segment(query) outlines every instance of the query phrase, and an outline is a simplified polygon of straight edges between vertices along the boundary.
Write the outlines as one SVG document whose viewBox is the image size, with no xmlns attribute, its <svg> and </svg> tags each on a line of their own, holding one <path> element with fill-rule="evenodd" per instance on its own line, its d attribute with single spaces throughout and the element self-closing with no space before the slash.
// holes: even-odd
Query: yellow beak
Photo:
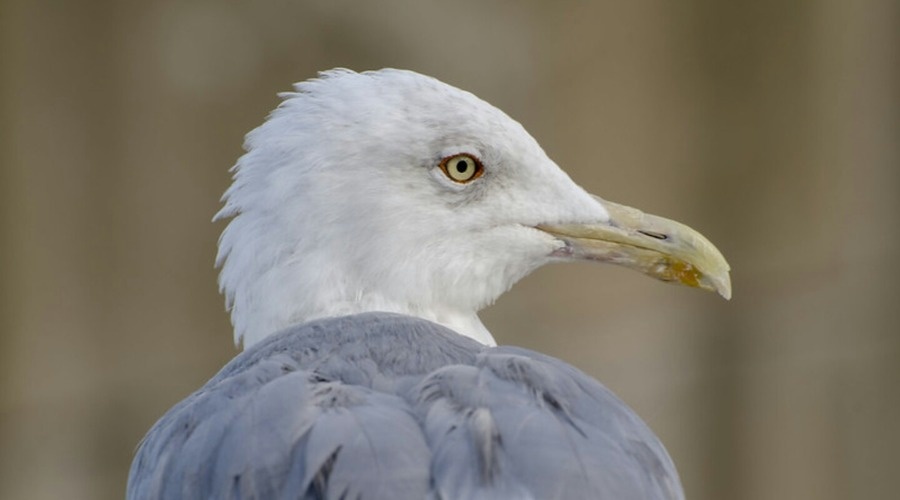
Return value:
<svg viewBox="0 0 900 500">
<path fill-rule="evenodd" d="M 731 298 L 730 266 L 716 247 L 698 232 L 679 222 L 644 213 L 639 210 L 607 201 L 595 196 L 596 200 L 604 206 L 610 215 L 610 220 L 602 223 L 570 224 L 544 224 L 536 227 L 564 242 L 567 246 L 556 252 L 556 256 L 607 262 L 637 270 L 659 280 L 686 285 L 716 292 L 726 299 Z"/>
</svg>

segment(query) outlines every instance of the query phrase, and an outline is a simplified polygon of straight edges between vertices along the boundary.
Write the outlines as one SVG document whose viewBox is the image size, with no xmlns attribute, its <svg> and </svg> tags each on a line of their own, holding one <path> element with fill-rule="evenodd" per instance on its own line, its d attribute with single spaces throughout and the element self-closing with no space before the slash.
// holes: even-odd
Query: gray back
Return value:
<svg viewBox="0 0 900 500">
<path fill-rule="evenodd" d="M 449 499 L 512 498 L 681 499 L 683 495 L 676 471 L 663 446 L 644 423 L 610 391 L 569 364 L 531 351 L 512 347 L 487 347 L 433 323 L 413 317 L 384 313 L 368 313 L 305 323 L 272 336 L 236 357 L 202 388 L 181 402 L 158 421 L 143 440 L 130 470 L 128 499 L 245 498 Z"/>
</svg>

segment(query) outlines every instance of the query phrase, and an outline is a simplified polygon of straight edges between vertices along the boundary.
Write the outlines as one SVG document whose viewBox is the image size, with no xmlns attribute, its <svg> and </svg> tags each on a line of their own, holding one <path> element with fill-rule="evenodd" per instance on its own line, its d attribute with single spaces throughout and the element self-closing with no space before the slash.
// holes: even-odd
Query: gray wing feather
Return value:
<svg viewBox="0 0 900 500">
<path fill-rule="evenodd" d="M 429 375 L 417 388 L 414 398 L 434 455 L 432 472 L 438 495 L 443 498 L 574 498 L 644 499 L 682 498 L 676 472 L 663 447 L 652 433 L 628 407 L 600 384 L 565 363 L 523 349 L 495 348 L 480 353 L 475 366 L 449 367 Z"/>
<path fill-rule="evenodd" d="M 384 313 L 372 313 L 308 323 L 272 337 L 238 356 L 203 388 L 171 409 L 148 433 L 138 451 L 129 476 L 129 499 L 232 498 L 286 498 L 445 499 L 514 498 L 683 499 L 677 474 L 663 446 L 641 420 L 608 389 L 568 364 L 532 351 L 509 347 L 488 348 L 425 320 Z"/>
<path fill-rule="evenodd" d="M 132 469 L 129 498 L 424 498 L 428 490 L 430 454 L 418 424 L 403 400 L 396 396 L 321 378 L 305 370 L 293 370 L 273 378 L 272 372 L 284 370 L 291 363 L 265 362 L 191 398 L 188 404 L 176 407 L 154 427 L 145 439 Z"/>
</svg>

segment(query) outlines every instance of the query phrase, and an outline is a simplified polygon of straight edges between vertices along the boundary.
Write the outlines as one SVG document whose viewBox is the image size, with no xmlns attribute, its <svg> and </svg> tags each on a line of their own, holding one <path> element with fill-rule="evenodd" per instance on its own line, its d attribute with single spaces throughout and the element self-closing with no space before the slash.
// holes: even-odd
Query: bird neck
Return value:
<svg viewBox="0 0 900 500">
<path fill-rule="evenodd" d="M 422 318 L 442 325 L 462 335 L 473 339 L 480 343 L 489 346 L 496 346 L 497 342 L 475 313 L 468 314 L 451 314 L 433 315 L 416 315 Z"/>
<path fill-rule="evenodd" d="M 301 301 L 294 304 L 294 315 L 289 319 L 290 323 L 299 323 L 317 319 L 372 312 L 389 312 L 418 317 L 444 326 L 462 335 L 473 339 L 485 345 L 496 346 L 496 341 L 481 321 L 476 311 L 451 308 L 418 302 L 409 298 L 389 297 L 381 293 L 356 286 L 335 286 L 336 281 L 331 281 L 330 286 L 318 288 L 318 293 L 313 297 L 306 297 Z"/>
<path fill-rule="evenodd" d="M 328 256 L 309 251 L 304 259 L 275 263 L 269 260 L 269 268 L 258 267 L 268 259 L 248 259 L 243 265 L 255 267 L 251 270 L 226 266 L 220 279 L 229 279 L 232 274 L 257 276 L 257 279 L 241 282 L 240 292 L 231 294 L 232 319 L 235 329 L 235 342 L 248 347 L 272 334 L 291 326 L 318 319 L 370 312 L 389 312 L 410 315 L 440 324 L 486 345 L 495 346 L 496 341 L 480 320 L 474 308 L 449 306 L 445 301 L 436 301 L 427 293 L 412 293 L 423 286 L 413 286 L 403 294 L 398 290 L 384 290 L 373 287 L 371 282 L 361 282 L 355 273 L 347 272 L 333 262 L 328 262 Z M 235 267 L 238 263 L 234 260 L 229 263 Z"/>
</svg>

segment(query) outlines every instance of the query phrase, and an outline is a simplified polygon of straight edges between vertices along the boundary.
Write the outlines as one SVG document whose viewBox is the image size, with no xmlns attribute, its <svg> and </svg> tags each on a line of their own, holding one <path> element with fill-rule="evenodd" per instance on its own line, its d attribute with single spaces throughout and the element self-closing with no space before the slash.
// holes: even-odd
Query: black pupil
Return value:
<svg viewBox="0 0 900 500">
<path fill-rule="evenodd" d="M 468 169 L 468 164 L 466 160 L 460 160 L 456 163 L 455 167 L 458 173 L 465 173 Z"/>
</svg>

